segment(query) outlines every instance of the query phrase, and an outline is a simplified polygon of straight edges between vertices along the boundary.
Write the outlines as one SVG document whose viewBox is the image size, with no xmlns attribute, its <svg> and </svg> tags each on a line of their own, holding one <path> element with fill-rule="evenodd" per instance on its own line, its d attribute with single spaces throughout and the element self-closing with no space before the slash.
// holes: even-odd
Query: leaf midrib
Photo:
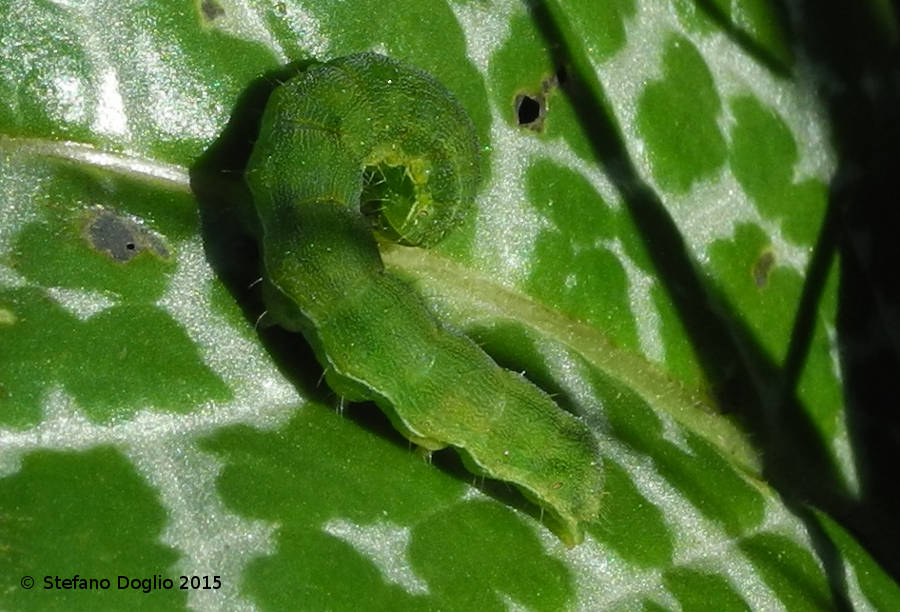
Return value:
<svg viewBox="0 0 900 612">
<path fill-rule="evenodd" d="M 759 457 L 744 433 L 735 425 L 720 414 L 708 395 L 697 389 L 691 389 L 664 373 L 659 367 L 642 356 L 615 345 L 598 329 L 536 302 L 531 298 L 499 284 L 432 251 L 382 242 L 380 246 L 387 267 L 413 280 L 420 288 L 446 299 L 469 317 L 495 322 L 506 319 L 524 324 L 541 337 L 568 348 L 580 355 L 594 368 L 631 389 L 655 410 L 669 415 L 682 425 L 710 442 L 735 463 L 752 474 L 759 474 Z"/>
<path fill-rule="evenodd" d="M 541 337 L 573 350 L 600 372 L 630 388 L 654 410 L 667 414 L 683 426 L 709 441 L 736 464 L 752 474 L 759 474 L 759 458 L 744 433 L 730 421 L 719 414 L 717 408 L 702 390 L 689 388 L 669 376 L 656 365 L 640 355 L 616 346 L 598 329 L 536 302 L 531 298 L 499 284 L 432 251 L 382 242 L 380 248 L 387 267 L 411 279 L 419 287 L 448 300 L 468 316 L 493 322 L 508 320 L 525 325 Z M 85 143 L 14 137 L 0 134 L 0 151 L 67 160 L 80 165 L 102 170 L 158 186 L 162 184 L 171 189 L 187 192 L 191 191 L 189 170 L 182 166 L 118 152 L 105 151 Z"/>
</svg>

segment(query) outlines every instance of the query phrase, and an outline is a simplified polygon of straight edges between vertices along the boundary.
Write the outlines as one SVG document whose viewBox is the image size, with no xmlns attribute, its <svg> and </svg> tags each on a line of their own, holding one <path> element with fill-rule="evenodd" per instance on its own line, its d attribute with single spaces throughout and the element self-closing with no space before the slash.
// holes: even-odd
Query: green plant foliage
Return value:
<svg viewBox="0 0 900 612">
<path fill-rule="evenodd" d="M 891 531 L 853 521 L 862 454 L 848 432 L 837 322 L 843 281 L 838 259 L 817 260 L 838 161 L 828 111 L 778 2 L 704 0 L 527 3 L 475 0 L 350 2 L 227 0 L 74 3 L 0 0 L 0 493 L 0 608 L 15 610 L 91 609 L 678 610 L 900 609 L 900 588 L 866 550 Z M 372 403 L 346 404 L 320 381 L 323 372 L 302 336 L 274 328 L 263 314 L 256 244 L 239 228 L 250 196 L 241 178 L 267 97 L 279 82 L 319 61 L 371 50 L 422 68 L 448 87 L 472 119 L 481 146 L 483 179 L 473 215 L 433 250 L 378 244 L 388 270 L 408 282 L 443 324 L 472 338 L 503 367 L 525 375 L 589 428 L 600 449 L 605 477 L 602 511 L 579 546 L 568 550 L 548 529 L 540 508 L 502 482 L 471 476 L 451 451 L 423 460 Z M 45 578 L 76 576 L 112 580 L 109 590 L 45 589 Z M 172 589 L 117 589 L 117 576 L 172 578 Z"/>
</svg>

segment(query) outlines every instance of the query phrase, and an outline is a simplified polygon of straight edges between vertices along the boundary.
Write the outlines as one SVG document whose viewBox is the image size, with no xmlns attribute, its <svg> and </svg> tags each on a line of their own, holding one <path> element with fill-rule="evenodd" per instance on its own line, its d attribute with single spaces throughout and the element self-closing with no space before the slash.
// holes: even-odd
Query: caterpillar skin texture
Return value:
<svg viewBox="0 0 900 612">
<path fill-rule="evenodd" d="M 553 515 L 560 539 L 570 547 L 582 541 L 582 523 L 597 518 L 603 476 L 595 440 L 585 425 L 518 373 L 501 368 L 471 340 L 442 326 L 411 287 L 385 271 L 373 234 L 373 228 L 407 244 L 427 246 L 436 243 L 472 209 L 478 184 L 478 143 L 470 119 L 451 93 L 430 75 L 387 57 L 369 53 L 345 56 L 311 68 L 275 89 L 265 110 L 260 133 L 246 172 L 258 216 L 267 308 L 280 326 L 304 333 L 325 370 L 329 387 L 349 401 L 374 401 L 408 439 L 429 450 L 456 447 L 470 471 L 512 483 Z M 375 220 L 362 213 L 377 212 Z"/>
</svg>

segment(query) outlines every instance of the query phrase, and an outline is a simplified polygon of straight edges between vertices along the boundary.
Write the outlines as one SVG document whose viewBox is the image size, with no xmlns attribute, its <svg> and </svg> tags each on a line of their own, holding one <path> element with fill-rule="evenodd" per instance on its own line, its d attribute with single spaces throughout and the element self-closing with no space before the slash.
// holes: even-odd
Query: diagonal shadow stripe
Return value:
<svg viewBox="0 0 900 612">
<path fill-rule="evenodd" d="M 650 255 L 659 279 L 676 309 L 719 405 L 725 410 L 734 411 L 762 449 L 764 475 L 806 525 L 826 569 L 836 607 L 849 610 L 840 555 L 804 505 L 811 504 L 840 517 L 847 517 L 852 509 L 829 453 L 794 391 L 808 349 L 820 297 L 835 248 L 834 213 L 828 212 L 814 253 L 793 332 L 786 370 L 767 356 L 747 326 L 702 279 L 679 231 L 658 194 L 641 178 L 630 159 L 623 138 L 592 65 L 573 35 L 562 10 L 551 0 L 526 2 L 556 64 L 572 75 L 562 85 L 591 144 L 596 157 L 618 189 Z"/>
</svg>

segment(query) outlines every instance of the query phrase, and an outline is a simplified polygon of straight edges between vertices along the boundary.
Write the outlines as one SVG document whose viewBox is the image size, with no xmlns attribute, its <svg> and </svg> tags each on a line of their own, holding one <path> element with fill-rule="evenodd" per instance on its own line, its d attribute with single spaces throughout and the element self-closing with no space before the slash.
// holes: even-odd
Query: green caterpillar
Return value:
<svg viewBox="0 0 900 612">
<path fill-rule="evenodd" d="M 569 547 L 582 541 L 582 524 L 597 518 L 603 479 L 595 440 L 586 426 L 522 376 L 499 366 L 471 340 L 442 326 L 411 287 L 385 271 L 372 230 L 407 244 L 426 246 L 436 243 L 472 209 L 479 179 L 479 150 L 472 122 L 451 93 L 427 73 L 380 55 L 365 52 L 318 64 L 275 89 L 267 107 L 246 174 L 258 218 L 264 273 L 264 295 L 269 313 L 281 326 L 304 334 L 325 370 L 329 387 L 349 401 L 374 401 L 406 438 L 430 451 L 452 446 L 459 451 L 468 470 L 512 483 L 553 515 L 557 534 Z"/>
</svg>

